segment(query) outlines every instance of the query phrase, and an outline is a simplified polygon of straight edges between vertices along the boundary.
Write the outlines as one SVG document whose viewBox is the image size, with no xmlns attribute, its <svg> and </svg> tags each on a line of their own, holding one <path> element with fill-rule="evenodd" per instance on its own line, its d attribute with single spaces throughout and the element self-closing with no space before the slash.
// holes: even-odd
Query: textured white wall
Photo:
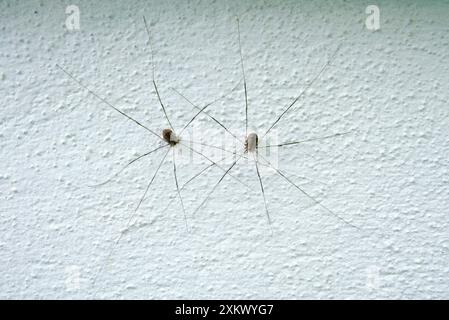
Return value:
<svg viewBox="0 0 449 320">
<path fill-rule="evenodd" d="M 116 1 L 1 1 L 0 6 L 0 197 L 0 298 L 449 298 L 449 251 L 448 122 L 449 62 L 448 2 L 332 1 L 299 2 L 295 1 L 177 1 L 140 2 Z M 176 129 L 182 126 L 193 115 L 191 107 L 169 89 L 175 87 L 201 106 L 221 96 L 241 81 L 235 15 L 240 14 L 242 43 L 248 83 L 250 127 L 262 133 L 315 75 L 338 45 L 342 45 L 334 63 L 276 127 L 280 141 L 303 139 L 356 129 L 347 136 L 282 149 L 279 153 L 279 167 L 332 210 L 362 229 L 354 229 L 315 205 L 273 172 L 262 170 L 273 229 L 271 236 L 253 163 L 243 162 L 231 171 L 255 190 L 251 193 L 228 176 L 209 201 L 194 217 L 192 213 L 223 172 L 214 168 L 183 191 L 190 231 L 186 232 L 182 211 L 176 196 L 171 161 L 165 163 L 131 227 L 106 262 L 111 246 L 126 225 L 163 153 L 136 163 L 111 183 L 97 189 L 87 186 L 104 180 L 132 158 L 155 147 L 160 141 L 95 99 L 55 67 L 58 62 L 107 99 L 158 132 L 167 125 L 151 85 L 150 53 L 141 15 L 145 14 L 151 25 L 160 90 Z M 211 107 L 211 113 L 240 135 L 244 135 L 244 98 L 241 84 L 234 92 Z M 195 140 L 205 136 L 210 144 L 220 145 L 220 127 L 202 115 L 193 127 Z M 379 32 L 365 29 L 365 7 L 376 3 L 381 11 Z M 67 31 L 65 7 L 75 3 L 80 9 L 80 30 Z M 181 161 L 177 167 L 181 184 L 207 163 Z"/>
</svg>

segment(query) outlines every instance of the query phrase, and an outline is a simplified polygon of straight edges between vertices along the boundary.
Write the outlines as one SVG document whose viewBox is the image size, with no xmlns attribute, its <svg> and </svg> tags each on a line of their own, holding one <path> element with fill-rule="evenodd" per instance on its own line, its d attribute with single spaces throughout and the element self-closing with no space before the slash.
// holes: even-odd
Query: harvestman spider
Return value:
<svg viewBox="0 0 449 320">
<path fill-rule="evenodd" d="M 245 154 L 251 154 L 253 158 L 262 195 L 264 203 L 265 211 L 271 231 L 271 220 L 266 199 L 264 186 L 260 172 L 259 165 L 267 166 L 273 170 L 281 177 L 320 207 L 346 224 L 359 230 L 361 229 L 340 216 L 319 201 L 317 199 L 295 183 L 283 172 L 276 168 L 265 158 L 259 154 L 259 140 L 263 139 L 279 122 L 282 118 L 299 100 L 312 85 L 324 72 L 334 59 L 339 49 L 339 46 L 318 73 L 293 100 L 265 132 L 260 139 L 256 132 L 248 132 L 248 98 L 245 71 L 244 67 L 240 34 L 240 25 L 238 17 L 237 19 L 238 44 L 239 48 L 240 63 L 243 79 L 243 83 L 245 102 L 245 138 L 243 142 L 233 133 L 214 117 L 207 112 L 200 111 L 204 113 L 241 143 L 244 151 L 228 168 L 194 212 L 195 213 L 204 205 L 225 177 Z M 338 133 L 321 137 L 318 137 L 297 141 L 286 142 L 273 145 L 266 145 L 262 148 L 279 148 L 285 146 L 295 145 L 308 142 L 346 135 L 353 131 Z M 179 92 L 174 90 L 190 104 L 197 108 L 190 100 Z M 265 165 L 259 162 L 259 157 L 265 161 Z"/>
<path fill-rule="evenodd" d="M 211 105 L 227 95 L 224 95 L 201 108 L 195 106 L 198 110 L 195 114 L 177 134 L 169 118 L 164 104 L 161 98 L 156 81 L 155 75 L 154 56 L 151 41 L 151 36 L 146 19 L 143 17 L 146 32 L 147 32 L 151 55 L 152 77 L 152 82 L 157 98 L 169 127 L 163 129 L 160 136 L 155 131 L 144 125 L 140 122 L 119 109 L 85 85 L 77 78 L 58 64 L 56 66 L 81 87 L 85 89 L 90 94 L 110 108 L 114 110 L 161 140 L 163 144 L 135 158 L 129 162 L 120 170 L 114 174 L 108 180 L 93 186 L 102 186 L 109 182 L 118 175 L 135 162 L 156 152 L 163 149 L 168 148 L 167 152 L 164 154 L 146 188 L 135 209 L 129 218 L 125 230 L 129 228 L 130 224 L 145 198 L 151 186 L 171 149 L 173 150 L 173 172 L 177 193 L 183 212 L 186 229 L 188 229 L 186 212 L 181 194 L 181 190 L 188 184 L 213 166 L 217 167 L 224 171 L 227 175 L 230 172 L 217 163 L 201 152 L 182 142 L 181 135 L 197 117 Z M 191 151 L 203 157 L 211 164 L 192 177 L 180 187 L 178 181 L 174 149 L 178 144 L 182 145 Z M 113 244 L 106 260 L 107 262 L 125 232 L 121 232 L 120 235 Z M 246 184 L 236 177 L 231 176 L 240 183 L 249 188 Z M 93 283 L 95 286 L 96 276 Z M 238 87 L 236 86 L 231 92 Z M 99 273 L 101 273 L 103 266 Z"/>
</svg>

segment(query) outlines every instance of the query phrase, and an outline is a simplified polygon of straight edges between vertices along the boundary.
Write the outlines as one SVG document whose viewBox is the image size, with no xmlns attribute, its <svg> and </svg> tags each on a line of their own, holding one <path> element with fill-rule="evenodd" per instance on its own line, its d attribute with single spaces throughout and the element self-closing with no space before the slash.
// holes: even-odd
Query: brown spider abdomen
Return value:
<svg viewBox="0 0 449 320">
<path fill-rule="evenodd" d="M 179 141 L 178 137 L 175 134 L 171 129 L 165 128 L 167 129 L 163 129 L 162 133 L 162 137 L 164 141 L 173 146 L 176 145 Z"/>
<path fill-rule="evenodd" d="M 258 137 L 256 133 L 249 133 L 245 141 L 245 152 L 253 152 L 257 149 L 258 145 Z"/>
</svg>

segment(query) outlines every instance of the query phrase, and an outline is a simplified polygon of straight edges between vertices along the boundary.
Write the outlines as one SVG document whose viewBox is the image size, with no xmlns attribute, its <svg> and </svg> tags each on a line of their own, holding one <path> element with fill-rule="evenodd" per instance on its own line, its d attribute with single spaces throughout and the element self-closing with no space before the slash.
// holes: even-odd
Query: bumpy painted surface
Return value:
<svg viewBox="0 0 449 320">
<path fill-rule="evenodd" d="M 77 1 L 81 18 L 79 31 L 67 31 L 65 9 L 72 1 L 0 1 L 0 158 L 0 298 L 449 298 L 449 246 L 448 123 L 449 61 L 448 2 L 376 2 L 381 11 L 381 30 L 374 32 L 365 29 L 365 2 L 355 1 L 310 2 L 284 1 L 213 1 L 107 2 Z M 158 132 L 167 125 L 151 84 L 151 57 L 141 15 L 150 21 L 160 90 L 175 128 L 183 126 L 193 114 L 192 108 L 169 88 L 176 88 L 200 106 L 230 91 L 241 79 L 235 17 L 238 13 L 248 86 L 250 128 L 259 133 L 269 126 L 341 44 L 334 63 L 276 127 L 280 142 L 303 139 L 354 130 L 350 135 L 283 148 L 279 153 L 279 167 L 289 173 L 292 180 L 361 230 L 350 227 L 312 202 L 273 172 L 261 170 L 274 229 L 270 235 L 254 164 L 241 162 L 232 170 L 233 175 L 246 182 L 254 191 L 250 191 L 228 176 L 201 210 L 192 217 L 192 213 L 223 173 L 215 168 L 182 190 L 190 230 L 186 232 L 181 207 L 177 199 L 170 153 L 132 224 L 110 256 L 111 245 L 125 227 L 163 153 L 136 163 L 112 182 L 100 188 L 88 187 L 105 179 L 136 156 L 157 146 L 159 140 L 102 104 L 55 67 L 58 62 L 108 100 Z M 242 85 L 211 107 L 210 112 L 242 137 L 244 133 L 244 98 Z M 203 115 L 193 125 L 194 138 L 219 146 L 222 129 Z M 181 184 L 208 164 L 181 161 L 184 155 L 177 154 L 179 179 Z"/>
</svg>

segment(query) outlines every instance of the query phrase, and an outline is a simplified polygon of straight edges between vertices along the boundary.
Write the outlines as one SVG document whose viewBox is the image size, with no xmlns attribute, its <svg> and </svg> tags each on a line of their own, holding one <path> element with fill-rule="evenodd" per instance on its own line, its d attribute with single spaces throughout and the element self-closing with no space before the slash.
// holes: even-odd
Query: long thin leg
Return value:
<svg viewBox="0 0 449 320">
<path fill-rule="evenodd" d="M 283 146 L 294 145 L 308 142 L 322 140 L 345 135 L 352 133 L 354 131 L 347 131 L 349 132 L 338 133 L 321 137 L 312 138 L 298 141 L 288 142 L 283 143 L 274 145 L 270 145 L 260 146 L 260 148 L 264 148 L 279 147 Z"/>
<path fill-rule="evenodd" d="M 284 174 L 287 174 L 296 178 L 308 180 L 309 181 L 308 183 L 314 182 L 315 183 L 321 184 L 326 186 L 329 187 L 329 184 L 323 181 L 317 180 L 318 179 L 313 179 L 303 176 L 298 175 L 294 173 L 288 172 L 285 171 L 285 169 L 283 170 Z M 270 165 L 262 163 L 263 162 L 258 162 L 259 165 L 272 169 Z"/>
<path fill-rule="evenodd" d="M 86 90 L 92 95 L 102 102 L 104 103 L 111 108 L 127 118 L 156 136 L 163 141 L 164 141 L 162 137 L 155 132 L 139 122 L 119 109 L 90 89 L 86 86 L 79 80 L 73 75 L 67 71 L 58 64 L 56 64 L 56 66 L 79 85 Z"/>
<path fill-rule="evenodd" d="M 221 182 L 230 171 L 237 163 L 241 157 L 241 155 L 239 158 L 235 160 L 229 168 L 228 168 L 220 179 L 214 186 L 203 201 L 201 203 L 193 213 L 194 216 L 198 211 L 206 202 L 210 197 Z"/>
<path fill-rule="evenodd" d="M 201 142 L 199 142 L 188 140 L 182 140 L 189 143 L 196 144 L 209 147 L 212 148 L 220 150 L 233 155 L 237 155 L 237 152 L 228 150 L 224 148 L 217 146 L 215 146 Z"/>
<path fill-rule="evenodd" d="M 276 120 L 263 135 L 261 139 L 268 134 L 271 130 L 281 119 L 296 103 L 312 85 L 324 72 L 326 69 L 330 64 L 336 55 L 339 50 L 340 47 L 338 47 L 331 57 L 321 69 L 317 75 L 313 78 L 293 101 L 281 114 Z"/>
<path fill-rule="evenodd" d="M 179 91 L 172 87 L 171 86 L 171 90 L 172 90 L 179 95 L 196 109 L 200 110 L 189 120 L 189 121 L 183 128 L 180 132 L 179 135 L 181 135 L 184 130 L 202 113 L 205 113 L 205 110 L 212 105 L 221 99 L 225 98 L 226 97 L 236 90 L 237 87 L 239 86 L 240 82 L 232 88 L 229 92 L 223 95 L 211 102 L 207 104 L 202 108 L 194 104 L 191 100 L 187 99 L 185 95 L 181 94 Z"/>
<path fill-rule="evenodd" d="M 237 16 L 236 22 L 237 20 L 238 38 L 239 50 L 241 67 L 243 78 L 244 87 L 245 103 L 245 133 L 246 131 L 245 137 L 249 136 L 248 135 L 248 103 L 247 88 L 245 72 L 244 68 L 242 51 L 240 35 L 240 26 L 239 19 Z"/>
<path fill-rule="evenodd" d="M 212 160 L 208 157 L 202 153 L 181 142 L 179 143 L 186 147 L 193 152 L 198 154 L 200 155 L 210 162 L 215 164 L 217 167 L 226 172 L 227 170 L 225 169 L 216 162 Z M 248 190 L 252 191 L 250 187 L 239 179 L 230 174 L 229 174 L 232 178 L 240 183 L 245 186 Z M 244 155 L 242 153 L 239 158 L 240 158 Z"/>
<path fill-rule="evenodd" d="M 267 217 L 271 232 L 273 235 L 273 232 L 271 224 L 271 219 L 269 213 L 265 195 L 264 188 L 261 176 L 259 170 L 258 161 L 256 158 L 255 154 L 253 154 L 254 162 L 255 162 L 256 170 L 259 181 L 262 194 L 265 208 L 266 215 Z"/>
<path fill-rule="evenodd" d="M 200 176 L 205 172 L 211 168 L 211 167 L 215 166 L 215 163 L 211 163 L 211 164 L 207 166 L 199 172 L 193 176 L 182 185 L 180 189 L 181 191 L 191 182 Z"/>
<path fill-rule="evenodd" d="M 215 163 L 211 163 L 203 169 L 193 176 L 182 185 L 180 189 L 181 191 L 191 182 L 200 176 L 205 172 L 211 168 L 211 167 L 215 166 Z"/>
<path fill-rule="evenodd" d="M 166 109 L 161 99 L 157 86 L 155 78 L 155 72 L 154 55 L 153 48 L 151 40 L 151 36 L 147 22 L 145 16 L 143 16 L 143 19 L 148 37 L 150 48 L 151 54 L 152 74 L 152 80 L 154 88 L 155 89 L 158 100 L 161 106 L 166 119 L 171 129 L 175 132 L 174 128 L 171 123 L 167 114 Z"/>
<path fill-rule="evenodd" d="M 361 229 L 355 225 L 349 222 L 331 210 L 319 201 L 314 197 L 312 196 L 303 189 L 297 185 L 283 173 L 279 170 L 277 169 L 273 166 L 271 164 L 268 160 L 261 156 L 264 161 L 283 178 L 297 189 L 303 194 L 310 199 L 329 213 L 337 218 L 346 224 L 357 229 L 361 232 Z"/>
<path fill-rule="evenodd" d="M 231 135 L 238 141 L 242 143 L 244 142 L 242 141 L 223 124 L 214 117 L 204 110 L 209 106 L 206 105 L 205 107 L 201 108 L 196 105 L 180 92 L 173 88 L 171 89 L 180 96 L 195 108 L 199 110 L 199 112 L 195 116 L 195 118 L 198 114 L 203 113 L 206 115 L 219 125 L 227 132 Z"/>
<path fill-rule="evenodd" d="M 207 166 L 199 172 L 193 176 L 182 185 L 179 190 L 182 191 L 187 185 L 200 176 L 212 167 L 215 166 L 215 163 L 211 163 L 211 164 Z M 171 206 L 172 202 L 171 200 L 165 208 L 164 208 L 163 212 L 167 211 L 170 206 Z"/>
<path fill-rule="evenodd" d="M 186 226 L 186 230 L 188 230 L 187 219 L 186 213 L 183 200 L 181 195 L 179 186 L 178 182 L 176 166 L 175 159 L 175 150 L 173 147 L 173 166 L 175 182 L 178 196 L 179 197 L 183 212 L 184 216 L 185 226 Z"/>
<path fill-rule="evenodd" d="M 134 159 L 127 163 L 124 167 L 114 174 L 107 180 L 101 183 L 93 185 L 88 186 L 90 187 L 97 187 L 102 186 L 110 182 L 128 167 L 135 162 L 159 150 L 170 146 L 167 144 L 165 145 L 159 146 L 159 147 L 143 154 Z"/>
<path fill-rule="evenodd" d="M 159 164 L 153 176 L 149 182 L 146 188 L 144 193 L 139 202 L 133 213 L 131 215 L 127 222 L 125 229 L 126 230 L 129 226 L 136 213 L 137 212 L 146 196 L 149 189 L 157 175 L 167 156 L 170 149 L 165 153 L 165 154 Z M 116 241 L 112 244 L 111 248 L 107 257 L 104 264 L 102 266 L 93 281 L 93 287 L 94 287 L 99 274 L 101 274 L 105 266 L 108 262 L 113 252 L 119 243 L 124 234 L 122 231 Z"/>
<path fill-rule="evenodd" d="M 215 164 L 212 163 L 206 167 L 192 177 L 182 185 L 179 189 L 180 192 L 191 182 L 201 175 L 209 169 L 215 165 Z M 162 211 L 162 212 L 166 212 L 173 202 L 174 201 L 169 201 L 167 205 Z"/>
<path fill-rule="evenodd" d="M 181 191 L 192 181 L 198 177 L 213 166 L 215 165 L 213 164 L 211 164 L 209 165 L 203 169 L 198 173 L 196 174 L 181 186 L 179 189 Z M 167 205 L 164 209 L 163 212 L 166 212 L 171 205 L 173 201 L 169 201 Z"/>
<path fill-rule="evenodd" d="M 207 104 L 196 113 L 188 122 L 182 129 L 180 132 L 180 136 L 184 130 L 196 119 L 198 115 L 202 113 L 207 108 L 212 104 L 210 103 L 208 104 Z M 179 92 L 174 89 L 173 90 L 179 94 Z M 187 99 L 184 96 L 182 97 L 185 99 Z M 196 105 L 194 106 L 197 108 L 199 108 Z"/>
</svg>

